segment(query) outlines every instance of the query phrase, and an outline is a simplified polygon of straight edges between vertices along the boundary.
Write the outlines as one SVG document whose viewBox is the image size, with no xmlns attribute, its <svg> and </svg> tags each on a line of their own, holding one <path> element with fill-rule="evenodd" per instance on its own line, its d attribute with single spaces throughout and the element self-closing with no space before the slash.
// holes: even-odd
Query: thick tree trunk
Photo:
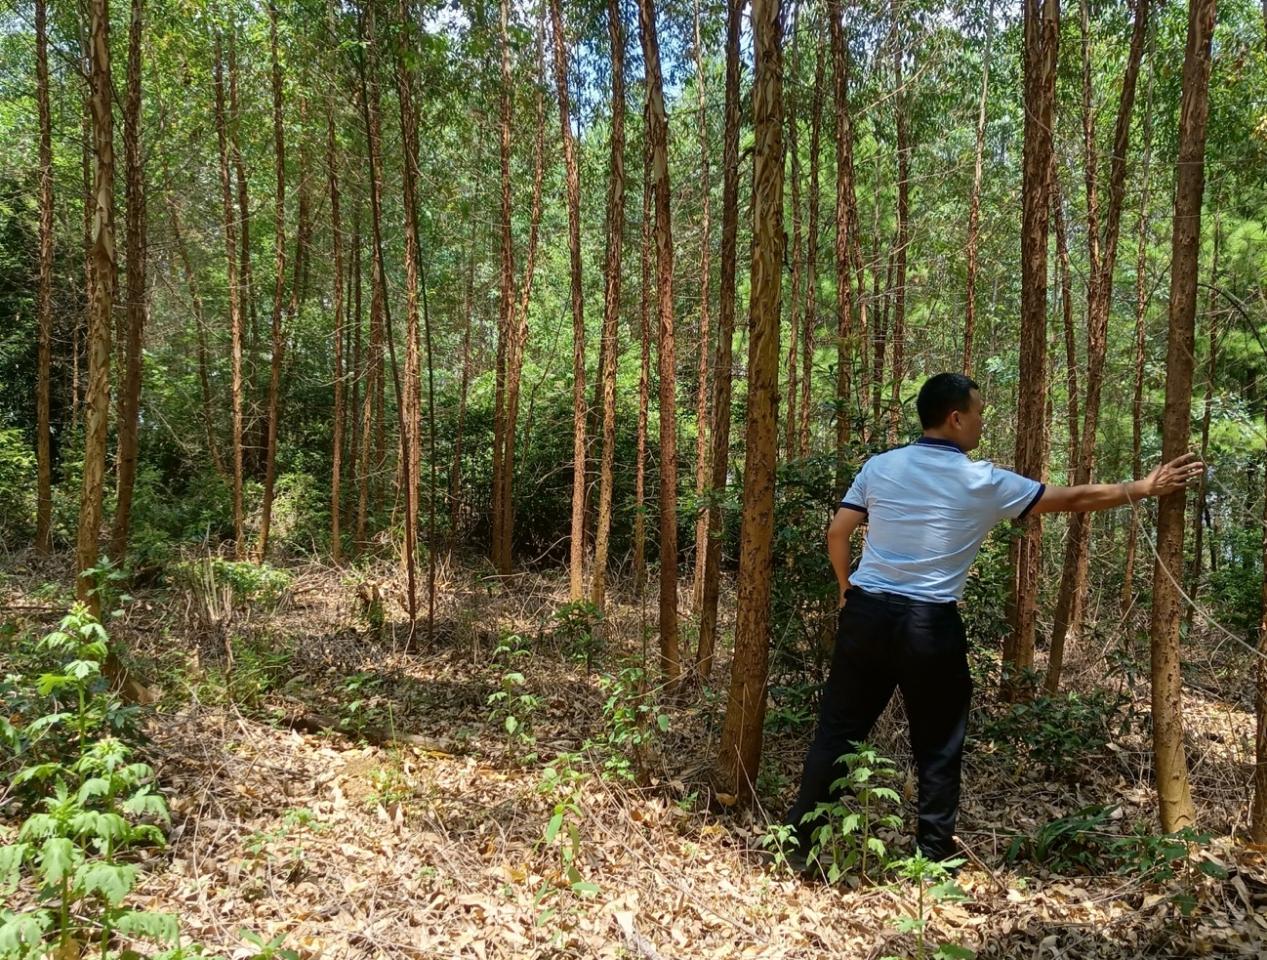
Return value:
<svg viewBox="0 0 1267 960">
<path fill-rule="evenodd" d="M 815 50 L 815 68 L 811 112 L 810 151 L 810 180 L 808 200 L 808 225 L 805 273 L 806 277 L 805 309 L 802 330 L 799 418 L 797 429 L 797 452 L 800 457 L 809 456 L 810 436 L 810 414 L 813 359 L 818 301 L 819 202 L 820 196 L 820 153 L 824 67 L 823 45 L 819 40 Z"/>
<path fill-rule="evenodd" d="M 271 349 L 265 458 L 265 470 L 258 549 L 259 561 L 267 559 L 275 479 L 277 436 L 279 423 L 280 379 L 283 349 L 283 307 L 286 263 L 285 250 L 285 146 L 283 116 L 283 76 L 278 54 L 276 3 L 271 0 L 268 6 L 269 25 L 275 177 L 274 282 L 271 329 Z"/>
<path fill-rule="evenodd" d="M 1036 478 L 1044 476 L 1047 455 L 1045 421 L 1047 386 L 1047 257 L 1055 85 L 1059 32 L 1059 0 L 1024 0 L 1024 74 L 1025 118 L 1022 180 L 1021 339 L 1019 389 L 1014 467 L 1019 473 Z M 1021 535 L 1012 546 L 1014 576 L 1010 599 L 1011 631 L 1004 644 L 1004 694 L 1011 699 L 1022 695 L 1021 675 L 1032 669 L 1041 540 L 1041 517 L 1032 515 L 1023 522 Z"/>
<path fill-rule="evenodd" d="M 738 149 L 740 118 L 739 41 L 744 0 L 727 0 L 725 55 L 725 110 L 722 154 L 723 182 L 720 248 L 720 275 L 717 352 L 713 370 L 711 485 L 709 520 L 696 666 L 696 674 L 705 681 L 711 676 L 716 641 L 720 584 L 722 517 L 718 502 L 727 484 L 731 425 L 732 359 L 736 306 L 738 202 Z"/>
<path fill-rule="evenodd" d="M 667 152 L 667 118 L 663 96 L 659 50 L 654 10 L 651 0 L 639 0 L 639 17 L 646 72 L 648 131 L 651 152 L 654 193 L 659 335 L 658 339 L 660 479 L 660 565 L 659 624 L 661 668 L 670 691 L 677 686 L 681 671 L 678 642 L 677 601 L 677 485 L 676 410 L 673 280 L 673 247 L 670 211 L 670 182 Z"/>
<path fill-rule="evenodd" d="M 785 242 L 782 219 L 783 162 L 782 123 L 782 65 L 778 0 L 753 0 L 752 13 L 755 50 L 755 74 L 752 97 L 754 122 L 753 227 L 748 373 L 749 383 L 735 653 L 719 752 L 717 778 L 719 789 L 746 801 L 752 799 L 758 775 L 767 692 L 775 470 L 777 447 L 778 366 L 781 271 Z"/>
<path fill-rule="evenodd" d="M 711 256 L 710 231 L 710 205 L 711 183 L 708 133 L 707 90 L 702 50 L 700 0 L 694 0 L 694 53 L 698 98 L 698 133 L 700 145 L 701 211 L 700 233 L 699 286 L 700 305 L 697 344 L 698 349 L 696 414 L 697 426 L 696 451 L 696 493 L 697 505 L 702 501 L 711 477 L 709 435 L 712 429 L 710 421 L 710 288 Z M 697 610 L 702 606 L 706 561 L 706 546 L 709 534 L 709 511 L 698 507 L 695 536 L 695 561 L 692 582 L 692 606 Z"/>
<path fill-rule="evenodd" d="M 54 263 L 53 230 L 53 183 L 49 78 L 47 52 L 47 0 L 35 0 L 36 67 L 36 88 L 39 122 L 40 207 L 39 212 L 39 276 L 37 292 L 37 310 L 39 337 L 37 360 L 37 389 L 36 404 L 37 504 L 35 548 L 42 555 L 52 551 L 51 509 L 50 375 L 53 328 L 52 301 L 52 279 Z"/>
<path fill-rule="evenodd" d="M 105 475 L 109 401 L 111 323 L 116 265 L 113 196 L 115 160 L 113 140 L 112 91 L 108 0 L 92 0 L 89 8 L 91 48 L 90 98 L 95 159 L 93 197 L 92 248 L 93 273 L 91 313 L 87 336 L 88 384 L 84 407 L 85 432 L 84 459 L 76 549 L 76 598 L 100 618 L 100 597 L 88 572 L 96 567 Z"/>
<path fill-rule="evenodd" d="M 1087 376 L 1080 453 L 1073 479 L 1074 484 L 1088 484 L 1092 479 L 1115 265 L 1126 184 L 1126 159 L 1137 81 L 1148 25 L 1150 0 L 1136 0 L 1134 28 L 1118 106 L 1110 170 L 1108 210 L 1102 237 L 1100 232 L 1094 116 L 1091 105 L 1091 75 L 1089 30 L 1086 0 L 1080 4 L 1083 32 L 1083 89 L 1084 165 L 1087 187 L 1087 231 L 1091 277 L 1088 292 Z M 1066 638 L 1080 633 L 1089 566 L 1090 518 L 1088 513 L 1073 513 L 1070 518 L 1060 592 L 1054 617 L 1048 669 L 1045 686 L 1050 694 L 1058 689 Z"/>
<path fill-rule="evenodd" d="M 586 429 L 584 304 L 581 269 L 579 168 L 571 122 L 568 83 L 567 41 L 564 34 L 559 0 L 550 0 L 550 12 L 554 42 L 554 70 L 558 100 L 567 197 L 571 303 L 573 326 L 573 481 L 569 563 L 569 581 L 570 599 L 575 602 L 584 597 L 584 545 L 586 474 Z"/>
<path fill-rule="evenodd" d="M 335 104 L 332 98 L 327 104 L 327 169 L 330 206 L 333 265 L 332 279 L 333 283 L 334 341 L 333 399 L 331 501 L 331 562 L 337 566 L 342 562 L 341 503 L 342 462 L 345 410 L 346 377 L 344 347 L 345 327 L 343 274 L 343 256 L 338 159 L 335 131 Z"/>
<path fill-rule="evenodd" d="M 1195 306 L 1211 60 L 1211 43 L 1215 22 L 1215 0 L 1191 0 L 1183 75 L 1173 227 L 1165 410 L 1162 427 L 1162 458 L 1165 463 L 1188 450 L 1193 367 Z M 1185 493 L 1181 491 L 1159 499 L 1157 523 L 1157 557 L 1154 575 L 1151 629 L 1152 703 L 1154 758 L 1162 829 L 1169 833 L 1195 823 L 1195 812 L 1190 793 L 1184 744 L 1179 638 L 1181 604 L 1176 579 L 1182 572 Z"/>
<path fill-rule="evenodd" d="M 619 0 L 608 0 L 608 29 L 611 48 L 612 100 L 610 181 L 608 193 L 606 258 L 604 276 L 604 301 L 602 367 L 599 374 L 602 386 L 603 437 L 598 514 L 595 541 L 595 558 L 590 600 L 600 611 L 604 609 L 606 573 L 612 518 L 612 504 L 616 439 L 616 407 L 615 396 L 617 371 L 624 217 L 625 170 L 624 165 L 625 138 L 624 33 Z"/>
<path fill-rule="evenodd" d="M 219 150 L 220 174 L 226 253 L 226 267 L 231 335 L 231 376 L 234 548 L 235 557 L 240 560 L 245 554 L 245 530 L 243 504 L 243 426 L 242 367 L 243 334 L 239 282 L 236 224 L 229 165 L 229 143 L 226 126 L 223 60 L 220 33 L 216 34 L 215 46 L 215 109 Z"/>
<path fill-rule="evenodd" d="M 967 262 L 966 296 L 962 369 L 966 376 L 971 376 L 973 368 L 973 352 L 976 321 L 976 282 L 978 270 L 978 254 L 980 223 L 980 209 L 990 64 L 994 25 L 994 4 L 990 2 L 987 15 L 987 29 L 982 68 L 981 90 L 976 124 L 973 185 L 970 200 L 966 258 Z"/>
<path fill-rule="evenodd" d="M 110 555 L 115 564 L 122 564 L 127 551 L 132 503 L 139 450 L 139 405 L 142 380 L 142 341 L 147 309 L 146 268 L 146 202 L 140 135 L 141 109 L 141 61 L 143 0 L 132 0 L 129 30 L 127 87 L 124 113 L 126 252 L 126 341 L 124 378 L 118 400 L 116 510 L 111 534 Z"/>
<path fill-rule="evenodd" d="M 851 370 L 855 350 L 853 326 L 853 288 L 850 275 L 849 258 L 850 231 L 853 226 L 850 219 L 850 198 L 853 192 L 852 141 L 853 134 L 848 99 L 848 62 L 842 22 L 843 6 L 840 0 L 829 0 L 827 11 L 829 22 L 829 38 L 833 68 L 833 89 L 836 120 L 836 165 L 837 173 L 835 213 L 836 236 L 834 253 L 837 294 L 836 487 L 843 487 L 853 411 Z"/>
</svg>

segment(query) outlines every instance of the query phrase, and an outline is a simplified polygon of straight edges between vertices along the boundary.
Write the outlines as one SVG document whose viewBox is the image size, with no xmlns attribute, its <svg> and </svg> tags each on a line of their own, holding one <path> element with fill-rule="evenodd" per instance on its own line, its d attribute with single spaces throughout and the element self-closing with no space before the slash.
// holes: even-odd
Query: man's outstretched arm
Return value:
<svg viewBox="0 0 1267 960">
<path fill-rule="evenodd" d="M 1066 512 L 1089 512 L 1102 510 L 1151 497 L 1160 497 L 1182 490 L 1200 478 L 1205 466 L 1194 453 L 1187 453 L 1166 464 L 1159 465 L 1145 477 L 1135 481 L 1112 484 L 1089 484 L 1067 487 L 1048 485 L 1032 509 L 1031 513 Z"/>
<path fill-rule="evenodd" d="M 867 517 L 867 513 L 852 507 L 842 507 L 837 510 L 830 524 L 827 535 L 827 544 L 829 556 L 838 581 L 840 592 L 839 602 L 843 605 L 843 594 L 850 587 L 849 574 L 851 563 L 851 554 L 850 537 L 854 531 Z"/>
</svg>

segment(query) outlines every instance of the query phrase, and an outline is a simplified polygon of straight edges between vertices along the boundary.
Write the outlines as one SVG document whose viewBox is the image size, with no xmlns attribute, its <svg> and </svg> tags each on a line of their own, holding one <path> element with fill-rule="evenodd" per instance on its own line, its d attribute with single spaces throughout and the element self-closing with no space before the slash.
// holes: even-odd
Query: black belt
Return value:
<svg viewBox="0 0 1267 960">
<path fill-rule="evenodd" d="M 851 586 L 846 597 L 847 602 L 848 595 L 856 592 L 868 598 L 895 605 L 911 607 L 957 607 L 957 601 L 932 601 L 919 599 L 891 592 L 866 589 L 856 586 Z"/>
</svg>

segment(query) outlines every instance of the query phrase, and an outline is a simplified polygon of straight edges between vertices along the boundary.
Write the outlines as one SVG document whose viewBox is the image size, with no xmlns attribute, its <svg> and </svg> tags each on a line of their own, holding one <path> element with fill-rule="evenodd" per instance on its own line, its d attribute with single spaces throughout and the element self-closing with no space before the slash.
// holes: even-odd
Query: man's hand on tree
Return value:
<svg viewBox="0 0 1267 960">
<path fill-rule="evenodd" d="M 1182 490 L 1199 479 L 1205 470 L 1205 464 L 1197 459 L 1197 454 L 1188 452 L 1165 464 L 1159 465 L 1140 481 L 1141 492 L 1143 496 L 1160 497 Z"/>
</svg>

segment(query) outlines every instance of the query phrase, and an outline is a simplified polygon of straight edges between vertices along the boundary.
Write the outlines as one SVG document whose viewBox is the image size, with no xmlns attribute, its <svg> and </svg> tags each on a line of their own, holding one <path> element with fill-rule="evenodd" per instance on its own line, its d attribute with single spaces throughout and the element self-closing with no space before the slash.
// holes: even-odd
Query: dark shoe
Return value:
<svg viewBox="0 0 1267 960">
<path fill-rule="evenodd" d="M 801 876 L 809 873 L 817 866 L 808 861 L 806 855 L 797 849 L 789 845 L 783 849 L 758 847 L 748 849 L 747 853 L 750 860 L 759 865 L 775 869 L 784 868 L 796 875 Z"/>
</svg>

